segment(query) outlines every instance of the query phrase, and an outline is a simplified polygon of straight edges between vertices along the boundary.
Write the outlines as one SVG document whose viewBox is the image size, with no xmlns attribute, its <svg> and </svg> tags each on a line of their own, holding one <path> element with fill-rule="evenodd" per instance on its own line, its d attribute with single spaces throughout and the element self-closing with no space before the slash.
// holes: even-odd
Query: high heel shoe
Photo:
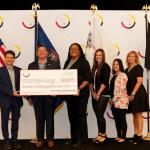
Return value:
<svg viewBox="0 0 150 150">
<path fill-rule="evenodd" d="M 106 141 L 107 137 L 106 133 L 105 135 L 100 134 L 100 136 L 99 134 L 95 141 L 96 144 L 103 143 Z"/>
</svg>

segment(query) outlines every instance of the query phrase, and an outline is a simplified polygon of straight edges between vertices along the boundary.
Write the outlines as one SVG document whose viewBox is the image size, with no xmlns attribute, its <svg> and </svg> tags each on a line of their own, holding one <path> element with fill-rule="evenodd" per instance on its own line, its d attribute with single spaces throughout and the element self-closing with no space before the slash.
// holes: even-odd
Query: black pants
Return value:
<svg viewBox="0 0 150 150">
<path fill-rule="evenodd" d="M 70 124 L 70 128 L 71 138 L 72 142 L 87 142 L 88 138 L 87 120 L 87 107 L 88 99 L 89 95 L 85 96 L 72 96 L 67 99 L 67 105 L 68 113 Z"/>
<path fill-rule="evenodd" d="M 44 139 L 45 126 L 46 124 L 46 139 L 50 140 L 54 139 L 54 105 L 52 101 L 52 99 L 49 99 L 45 96 L 40 96 L 36 99 L 37 100 L 33 102 L 35 115 L 36 121 L 36 132 L 38 141 L 40 139 Z"/>
<path fill-rule="evenodd" d="M 98 101 L 92 98 L 92 103 L 94 111 L 96 115 L 98 127 L 98 132 L 103 134 L 106 133 L 106 122 L 104 116 L 105 111 L 108 103 L 109 98 L 101 96 L 99 100 Z"/>
<path fill-rule="evenodd" d="M 18 132 L 19 125 L 20 111 L 21 106 L 19 105 L 15 99 L 12 99 L 12 101 L 9 108 L 1 107 L 1 124 L 2 132 L 4 139 L 4 143 L 8 143 L 9 141 L 9 135 L 8 124 L 10 113 L 11 113 L 11 138 L 14 143 L 17 140 Z"/>
<path fill-rule="evenodd" d="M 114 106 L 112 106 L 112 111 L 114 118 L 116 127 L 117 133 L 118 138 L 122 138 L 125 139 L 126 137 L 127 128 L 126 115 L 126 109 L 122 109 L 114 108 Z"/>
</svg>

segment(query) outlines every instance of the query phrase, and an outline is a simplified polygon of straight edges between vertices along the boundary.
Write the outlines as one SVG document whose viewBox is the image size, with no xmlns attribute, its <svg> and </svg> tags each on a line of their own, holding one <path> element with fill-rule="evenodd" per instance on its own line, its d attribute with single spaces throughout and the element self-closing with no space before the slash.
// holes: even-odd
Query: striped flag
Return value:
<svg viewBox="0 0 150 150">
<path fill-rule="evenodd" d="M 4 55 L 5 57 L 6 48 L 2 40 L 0 38 L 0 67 L 4 66 L 5 64 Z"/>
</svg>

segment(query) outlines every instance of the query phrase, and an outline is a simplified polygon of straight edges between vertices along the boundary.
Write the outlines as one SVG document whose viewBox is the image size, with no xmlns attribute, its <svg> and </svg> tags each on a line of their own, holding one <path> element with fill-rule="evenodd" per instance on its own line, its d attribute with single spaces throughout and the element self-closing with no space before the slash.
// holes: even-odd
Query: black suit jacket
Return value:
<svg viewBox="0 0 150 150">
<path fill-rule="evenodd" d="M 91 83 L 91 71 L 90 66 L 87 60 L 85 59 L 80 58 L 68 69 L 77 69 L 78 77 L 78 88 L 82 83 L 84 81 L 89 81 L 87 82 Z M 80 91 L 80 95 L 88 95 L 89 93 L 89 86 L 88 84 L 85 88 Z M 68 65 L 69 62 L 66 62 L 64 66 L 64 69 L 66 69 Z"/>
<path fill-rule="evenodd" d="M 17 102 L 21 107 L 23 104 L 22 97 L 14 97 L 13 94 L 12 84 L 10 78 L 9 73 L 6 67 L 4 66 L 5 67 L 1 67 L 0 70 L 0 105 L 3 107 L 10 107 L 11 101 L 13 97 L 14 100 L 15 98 Z M 13 65 L 15 76 L 15 81 L 16 91 L 20 91 L 20 72 L 21 68 L 14 66 Z"/>
</svg>

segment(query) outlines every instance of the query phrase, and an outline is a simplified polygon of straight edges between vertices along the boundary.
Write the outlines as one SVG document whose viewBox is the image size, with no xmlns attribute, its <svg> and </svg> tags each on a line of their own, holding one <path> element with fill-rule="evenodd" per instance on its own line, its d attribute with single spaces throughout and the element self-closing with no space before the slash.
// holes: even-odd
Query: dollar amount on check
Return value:
<svg viewBox="0 0 150 150">
<path fill-rule="evenodd" d="M 23 95 L 76 95 L 77 93 L 78 87 L 77 74 L 77 70 L 75 69 L 69 69 L 67 70 L 21 70 L 20 85 L 20 94 Z"/>
</svg>

